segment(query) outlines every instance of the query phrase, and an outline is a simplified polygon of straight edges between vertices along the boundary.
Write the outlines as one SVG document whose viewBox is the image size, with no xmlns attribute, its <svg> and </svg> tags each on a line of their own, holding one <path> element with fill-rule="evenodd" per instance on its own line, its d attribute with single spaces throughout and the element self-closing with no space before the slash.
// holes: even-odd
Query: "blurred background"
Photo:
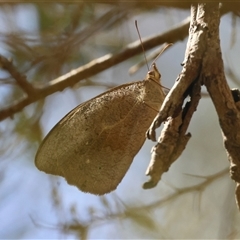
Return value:
<svg viewBox="0 0 240 240">
<path fill-rule="evenodd" d="M 142 184 L 149 179 L 145 174 L 150 158 L 150 150 L 155 144 L 148 139 L 136 157 L 130 169 L 116 191 L 100 197 L 80 192 L 76 187 L 68 185 L 65 179 L 40 172 L 34 165 L 35 154 L 42 139 L 62 117 L 77 105 L 105 91 L 110 87 L 133 81 L 143 80 L 147 72 L 146 65 L 131 77 L 128 72 L 129 68 L 143 59 L 143 54 L 139 54 L 73 86 L 31 104 L 12 117 L 1 121 L 0 126 L 0 239 L 172 239 L 202 239 L 206 238 L 223 239 L 240 239 L 240 216 L 235 203 L 234 194 L 235 185 L 228 175 L 228 160 L 224 149 L 217 116 L 212 103 L 205 91 L 189 128 L 192 136 L 183 154 L 163 176 L 162 181 L 152 190 L 142 190 Z M 186 3 L 139 3 L 123 4 L 119 2 L 104 4 L 83 2 L 79 3 L 59 4 L 55 3 L 41 4 L 0 4 L 0 55 L 11 58 L 17 70 L 26 76 L 28 81 L 35 86 L 41 86 L 62 75 L 95 59 L 110 53 L 117 53 L 139 38 L 133 21 L 137 20 L 142 38 L 163 33 L 181 24 L 190 15 L 190 5 Z M 240 72 L 238 65 L 240 53 L 239 16 L 238 6 L 231 3 L 225 3 L 220 29 L 222 50 L 226 73 L 231 88 L 239 88 L 240 83 L 238 79 Z M 162 85 L 171 88 L 181 69 L 187 41 L 187 37 L 178 41 L 157 60 L 157 65 L 162 75 Z M 9 106 L 21 98 L 24 93 L 7 71 L 0 70 L 0 110 Z"/>
</svg>

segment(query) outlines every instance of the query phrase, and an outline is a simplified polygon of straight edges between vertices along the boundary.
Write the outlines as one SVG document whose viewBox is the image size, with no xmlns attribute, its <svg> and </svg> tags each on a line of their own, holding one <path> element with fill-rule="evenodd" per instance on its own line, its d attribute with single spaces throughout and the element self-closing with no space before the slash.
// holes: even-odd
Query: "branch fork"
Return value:
<svg viewBox="0 0 240 240">
<path fill-rule="evenodd" d="M 201 3 L 191 5 L 191 16 L 189 32 L 189 37 L 182 71 L 178 77 L 173 87 L 167 95 L 159 112 L 146 134 L 148 138 L 154 141 L 156 140 L 155 131 L 164 121 L 167 121 L 156 146 L 152 149 L 152 157 L 148 168 L 146 174 L 151 176 L 150 182 L 145 183 L 144 187 L 149 188 L 155 186 L 160 179 L 163 173 L 168 170 L 170 166 L 181 154 L 189 140 L 190 134 L 185 134 L 193 113 L 196 109 L 200 98 L 200 85 L 204 84 L 214 104 L 222 131 L 224 143 L 230 163 L 230 174 L 232 178 L 237 184 L 235 197 L 239 210 L 240 208 L 240 117 L 240 113 L 233 97 L 226 80 L 224 73 L 224 69 L 220 45 L 219 35 L 220 11 L 218 3 Z M 192 96 L 189 104 L 182 107 L 182 104 L 187 95 Z M 173 154 L 165 155 L 161 150 L 161 148 Z M 174 137 L 169 137 L 174 130 L 175 134 Z"/>
</svg>

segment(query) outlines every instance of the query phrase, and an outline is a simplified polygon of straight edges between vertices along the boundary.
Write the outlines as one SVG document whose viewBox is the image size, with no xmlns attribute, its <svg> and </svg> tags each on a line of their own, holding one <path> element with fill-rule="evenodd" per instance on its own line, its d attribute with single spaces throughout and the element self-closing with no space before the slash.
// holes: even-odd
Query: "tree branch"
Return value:
<svg viewBox="0 0 240 240">
<path fill-rule="evenodd" d="M 146 172 L 146 174 L 152 178 L 142 186 L 145 189 L 154 188 L 160 180 L 163 173 L 167 171 L 170 167 L 173 162 L 177 160 L 182 153 L 186 146 L 191 136 L 191 133 L 186 134 L 187 129 L 191 120 L 193 114 L 196 110 L 201 96 L 201 78 L 196 80 L 191 89 L 189 89 L 189 94 L 191 98 L 186 104 L 183 109 L 178 116 L 174 118 L 170 117 L 164 126 L 164 127 L 158 140 L 158 143 L 153 147 L 151 157 L 150 163 Z"/>
<path fill-rule="evenodd" d="M 10 106 L 4 109 L 0 110 L 0 121 L 9 117 L 11 117 L 16 113 L 21 111 L 22 109 L 30 104 L 48 96 L 56 92 L 61 91 L 68 87 L 70 87 L 82 80 L 90 77 L 101 72 L 138 54 L 142 52 L 142 50 L 139 40 L 130 44 L 124 49 L 120 52 L 116 54 L 108 54 L 100 58 L 94 60 L 85 65 L 73 70 L 66 74 L 51 81 L 43 87 L 34 87 L 34 95 L 29 96 L 25 96 L 21 99 L 17 101 Z M 157 35 L 148 38 L 142 39 L 145 51 L 167 42 L 172 42 L 172 43 L 183 40 L 187 35 L 187 30 L 189 26 L 189 21 L 190 20 L 186 19 L 176 27 L 162 34 Z"/>
<path fill-rule="evenodd" d="M 232 179 L 237 182 L 236 193 L 236 198 L 237 204 L 240 210 L 240 159 L 239 155 L 240 151 L 240 125 L 239 98 L 236 104 L 225 78 L 219 36 L 220 12 L 218 3 L 204 3 L 196 5 L 192 5 L 192 16 L 190 26 L 190 32 L 188 44 L 182 71 L 173 87 L 168 94 L 164 101 L 159 113 L 155 119 L 147 133 L 147 135 L 151 140 L 156 140 L 155 129 L 170 116 L 174 118 L 178 115 L 178 110 L 181 106 L 185 97 L 188 93 L 188 90 L 194 80 L 200 78 L 205 85 L 215 106 L 219 119 L 220 124 L 223 133 L 224 143 L 230 163 L 230 172 Z M 171 142 L 169 142 L 169 148 L 172 147 Z M 170 121 L 178 121 L 178 118 L 175 119 Z"/>
<path fill-rule="evenodd" d="M 219 120 L 223 135 L 224 143 L 228 156 L 230 163 L 230 172 L 232 179 L 236 181 L 238 186 L 240 182 L 240 120 L 240 113 L 237 107 L 225 77 L 221 50 L 220 46 L 219 31 L 219 27 L 220 19 L 218 6 L 215 4 L 209 5 L 209 7 L 203 5 L 201 9 L 204 12 L 209 13 L 204 15 L 201 24 L 206 27 L 207 36 L 206 43 L 207 51 L 203 59 L 202 65 L 203 65 L 202 71 L 203 79 L 205 85 L 213 102 L 217 112 Z M 240 211 L 240 197 L 239 190 L 236 189 L 236 196 L 237 204 Z"/>
<path fill-rule="evenodd" d="M 205 52 L 205 44 L 204 46 L 205 38 L 205 33 L 201 29 L 197 29 L 196 22 L 200 16 L 197 16 L 196 7 L 192 6 L 191 13 L 191 19 L 189 31 L 189 37 L 185 54 L 185 58 L 183 64 L 183 68 L 181 72 L 176 80 L 174 85 L 169 92 L 164 100 L 159 113 L 154 120 L 147 133 L 147 137 L 155 142 L 156 140 L 155 130 L 160 126 L 162 122 L 166 120 L 169 116 L 173 117 L 177 115 L 182 106 L 183 102 L 187 95 L 187 90 L 193 82 L 193 81 L 199 77 L 200 73 L 202 59 Z"/>
</svg>

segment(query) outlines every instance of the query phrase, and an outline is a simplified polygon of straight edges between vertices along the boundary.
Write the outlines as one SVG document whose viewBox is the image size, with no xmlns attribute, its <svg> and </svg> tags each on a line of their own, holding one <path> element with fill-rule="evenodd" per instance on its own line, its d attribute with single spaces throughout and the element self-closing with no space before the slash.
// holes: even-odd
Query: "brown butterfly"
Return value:
<svg viewBox="0 0 240 240">
<path fill-rule="evenodd" d="M 111 89 L 76 107 L 60 120 L 44 139 L 39 148 L 36 155 L 35 163 L 38 169 L 47 173 L 64 177 L 69 184 L 77 186 L 81 191 L 99 195 L 111 192 L 116 189 L 128 170 L 135 156 L 140 150 L 146 139 L 145 134 L 159 110 L 165 97 L 160 80 L 161 76 L 154 61 L 151 68 L 144 80 L 121 85 Z"/>
</svg>

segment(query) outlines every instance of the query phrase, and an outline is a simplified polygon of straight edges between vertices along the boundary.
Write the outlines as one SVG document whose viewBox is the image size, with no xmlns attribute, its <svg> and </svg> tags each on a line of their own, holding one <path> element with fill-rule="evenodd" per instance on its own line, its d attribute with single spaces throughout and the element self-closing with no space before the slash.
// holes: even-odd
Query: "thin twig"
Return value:
<svg viewBox="0 0 240 240">
<path fill-rule="evenodd" d="M 27 81 L 26 76 L 23 75 L 19 72 L 18 71 L 11 61 L 4 57 L 0 55 L 0 64 L 3 69 L 9 72 L 11 76 L 15 79 L 18 84 L 28 96 L 34 95 L 35 90 L 33 86 Z"/>
<path fill-rule="evenodd" d="M 34 96 L 29 97 L 25 96 L 18 100 L 10 106 L 5 108 L 0 111 L 0 121 L 9 117 L 11 117 L 16 113 L 21 111 L 22 109 L 30 104 L 48 96 L 56 92 L 61 91 L 68 87 L 71 87 L 80 81 L 84 79 L 88 78 L 101 72 L 102 71 L 107 69 L 136 55 L 142 52 L 141 43 L 137 41 L 130 44 L 124 49 L 120 52 L 115 54 L 108 54 L 100 58 L 94 60 L 85 65 L 73 70 L 66 74 L 51 81 L 43 87 L 35 87 Z M 145 51 L 162 44 L 166 42 L 172 42 L 172 43 L 183 40 L 187 36 L 188 32 L 189 22 L 188 18 L 185 20 L 176 27 L 162 34 L 159 34 L 148 38 L 142 39 Z"/>
<path fill-rule="evenodd" d="M 228 169 L 224 169 L 224 170 L 208 176 L 202 176 L 206 179 L 204 181 L 198 184 L 192 186 L 179 189 L 178 189 L 173 193 L 161 199 L 146 205 L 134 207 L 124 205 L 122 210 L 117 211 L 108 211 L 107 214 L 100 217 L 97 217 L 91 218 L 91 220 L 87 222 L 84 222 L 84 225 L 87 229 L 99 227 L 109 221 L 113 221 L 115 219 L 126 219 L 132 216 L 128 213 L 130 212 L 136 212 L 147 211 L 155 209 L 160 207 L 165 204 L 171 202 L 169 201 L 173 201 L 180 196 L 191 192 L 198 191 L 202 192 L 203 191 L 211 184 L 221 178 L 227 174 L 228 174 Z M 83 222 L 80 221 L 81 223 L 79 227 L 81 227 L 83 223 Z M 67 225 L 69 224 L 65 224 L 63 225 Z"/>
</svg>

